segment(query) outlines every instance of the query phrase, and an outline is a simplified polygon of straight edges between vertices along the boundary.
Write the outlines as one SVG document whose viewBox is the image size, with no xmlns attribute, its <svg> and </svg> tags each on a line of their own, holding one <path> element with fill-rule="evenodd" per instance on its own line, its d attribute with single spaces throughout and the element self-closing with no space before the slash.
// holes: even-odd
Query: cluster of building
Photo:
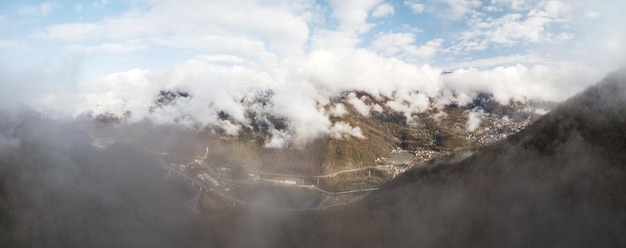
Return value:
<svg viewBox="0 0 626 248">
<path fill-rule="evenodd" d="M 385 165 L 377 165 L 376 168 L 377 169 L 395 177 L 395 176 L 400 174 L 407 170 L 410 167 L 405 165 L 404 166 L 400 165 L 387 164 Z"/>
<path fill-rule="evenodd" d="M 230 167 L 222 166 L 220 166 L 214 170 L 218 177 L 223 178 L 232 179 L 232 171 Z"/>
<path fill-rule="evenodd" d="M 400 174 L 409 169 L 413 166 L 435 159 L 441 158 L 450 155 L 452 152 L 448 151 L 422 150 L 419 150 L 412 152 L 415 156 L 410 162 L 401 164 L 389 163 L 386 159 L 381 157 L 376 159 L 375 161 L 377 164 L 376 169 L 383 171 L 390 175 L 394 176 Z M 397 148 L 392 151 L 392 153 L 406 153 L 409 152 L 400 148 Z"/>
<path fill-rule="evenodd" d="M 215 186 L 220 186 L 219 182 L 217 180 L 207 173 L 200 173 L 196 176 L 203 181 L 207 181 L 208 182 Z"/>
<path fill-rule="evenodd" d="M 472 132 L 467 131 L 460 133 L 471 143 L 481 145 L 487 145 L 505 138 L 522 130 L 531 123 L 528 121 L 514 121 L 505 117 L 506 118 L 501 118 L 497 115 L 489 113 L 485 113 L 483 117 L 486 123 L 480 128 Z M 402 153 L 411 152 L 416 156 L 410 163 L 401 165 L 394 165 L 385 158 L 378 158 L 374 161 L 378 164 L 377 168 L 391 174 L 396 175 L 401 173 L 408 169 L 412 166 L 420 164 L 431 160 L 438 159 L 451 155 L 452 151 L 443 150 L 441 151 L 426 149 L 414 151 L 407 151 L 397 147 L 396 149 L 392 150 L 392 154 L 397 153 Z"/>
<path fill-rule="evenodd" d="M 522 121 L 514 121 L 508 118 L 501 118 L 497 115 L 486 113 L 483 117 L 486 122 L 487 122 L 486 127 L 479 128 L 473 132 L 468 132 L 464 134 L 465 136 L 470 142 L 475 143 L 482 145 L 487 145 L 498 141 L 507 138 L 507 137 L 520 131 L 530 124 L 530 120 Z"/>
<path fill-rule="evenodd" d="M 418 164 L 431 160 L 441 158 L 447 156 L 451 154 L 452 153 L 448 151 L 444 151 L 424 150 L 417 150 L 419 151 L 415 151 L 415 156 L 416 156 L 412 162 L 414 164 Z"/>
<path fill-rule="evenodd" d="M 264 182 L 265 182 L 276 185 L 302 185 L 304 184 L 304 180 L 300 178 L 295 178 L 277 177 L 279 178 L 264 179 L 260 179 Z"/>
<path fill-rule="evenodd" d="M 105 149 L 106 148 L 110 145 L 116 142 L 115 141 L 114 139 L 103 139 L 97 138 L 92 141 L 92 145 L 97 148 L 101 149 Z"/>
</svg>

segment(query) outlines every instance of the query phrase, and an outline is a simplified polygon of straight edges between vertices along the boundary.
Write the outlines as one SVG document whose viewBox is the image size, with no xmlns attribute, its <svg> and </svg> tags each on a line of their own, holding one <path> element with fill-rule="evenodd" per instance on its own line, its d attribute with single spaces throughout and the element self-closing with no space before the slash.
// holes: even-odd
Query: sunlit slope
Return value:
<svg viewBox="0 0 626 248">
<path fill-rule="evenodd" d="M 352 129 L 353 134 L 343 133 L 331 133 L 300 143 L 285 143 L 281 146 L 273 146 L 271 142 L 276 134 L 272 130 L 286 130 L 288 123 L 286 119 L 269 115 L 242 128 L 237 135 L 228 135 L 218 128 L 204 127 L 193 129 L 176 124 L 160 125 L 148 122 L 126 123 L 121 119 L 111 116 L 96 116 L 91 123 L 86 125 L 85 130 L 95 137 L 110 137 L 119 141 L 135 143 L 151 149 L 192 157 L 203 156 L 208 146 L 210 161 L 250 167 L 272 172 L 303 174 L 324 174 L 341 170 L 375 165 L 378 158 L 389 157 L 392 151 L 398 148 L 411 152 L 420 151 L 433 151 L 445 154 L 480 147 L 491 141 L 516 132 L 540 116 L 529 109 L 529 103 L 512 102 L 507 105 L 503 105 L 497 102 L 488 94 L 481 94 L 471 103 L 461 107 L 453 104 L 434 107 L 417 114 L 407 116 L 390 108 L 387 99 L 379 99 L 365 94 L 351 92 L 335 99 L 326 105 L 327 112 L 331 113 L 339 106 L 346 110 L 340 115 L 330 114 L 330 120 L 337 127 Z M 380 106 L 379 111 L 370 111 L 366 116 L 346 101 L 357 96 L 368 106 Z M 468 116 L 477 112 L 474 129 L 470 129 Z M 230 117 L 224 114 L 225 122 Z"/>
</svg>

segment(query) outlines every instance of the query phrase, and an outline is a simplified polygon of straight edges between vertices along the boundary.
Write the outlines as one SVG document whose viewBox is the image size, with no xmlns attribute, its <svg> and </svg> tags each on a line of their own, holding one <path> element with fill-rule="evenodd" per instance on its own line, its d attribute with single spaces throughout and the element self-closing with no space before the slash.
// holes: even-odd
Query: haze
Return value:
<svg viewBox="0 0 626 248">
<path fill-rule="evenodd" d="M 518 246 L 624 246 L 626 225 L 626 142 L 625 115 L 626 67 L 626 2 L 621 0 L 251 0 L 148 0 L 38 1 L 0 1 L 0 246 L 31 247 L 429 247 L 452 246 L 505 247 Z"/>
</svg>

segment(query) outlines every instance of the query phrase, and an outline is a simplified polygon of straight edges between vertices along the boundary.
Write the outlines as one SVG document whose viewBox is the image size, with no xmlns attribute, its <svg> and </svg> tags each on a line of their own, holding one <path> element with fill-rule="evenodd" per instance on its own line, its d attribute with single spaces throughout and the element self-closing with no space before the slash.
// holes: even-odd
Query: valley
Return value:
<svg viewBox="0 0 626 248">
<path fill-rule="evenodd" d="M 0 2 L 0 248 L 231 248 L 410 247 L 429 248 L 626 247 L 626 14 L 626 1 L 548 0 L 269 0 L 129 0 L 98 0 L 80 1 L 32 0 Z"/>
<path fill-rule="evenodd" d="M 363 117 L 355 111 L 341 117 L 351 123 L 360 123 L 364 134 L 373 139 L 329 139 L 325 141 L 317 141 L 300 147 L 267 149 L 255 144 L 258 137 L 263 137 L 263 132 L 251 132 L 252 140 L 247 139 L 245 133 L 236 139 L 226 136 L 207 136 L 208 140 L 183 140 L 184 144 L 178 143 L 171 149 L 154 147 L 149 143 L 170 141 L 166 138 L 153 141 L 126 135 L 127 132 L 136 132 L 136 127 L 95 119 L 96 128 L 89 122 L 84 128 L 93 138 L 92 146 L 103 150 L 118 140 L 143 146 L 157 158 L 168 173 L 185 181 L 191 189 L 198 191 L 202 195 L 197 200 L 198 209 L 211 208 L 202 204 L 214 204 L 217 200 L 229 206 L 259 207 L 276 211 L 300 211 L 323 210 L 348 204 L 359 200 L 378 189 L 382 185 L 408 170 L 436 160 L 468 157 L 475 150 L 503 139 L 522 130 L 540 116 L 527 111 L 528 106 L 513 108 L 480 99 L 475 102 L 489 102 L 491 112 L 485 112 L 481 106 L 467 106 L 480 110 L 472 112 L 451 107 L 440 108 L 441 117 L 433 117 L 425 113 L 420 116 L 424 121 L 417 125 L 405 125 L 381 116 Z M 469 130 L 467 113 L 479 113 L 475 126 Z M 316 151 L 321 154 L 333 154 L 329 157 L 306 158 L 306 151 Z M 380 147 L 394 147 L 388 151 L 380 150 Z M 279 164 L 289 158 L 292 164 Z M 376 144 L 369 143 L 378 139 L 384 141 Z M 379 139 L 375 136 L 384 136 L 389 138 Z M 292 159 L 294 154 L 302 159 Z M 202 144 L 207 145 L 202 153 Z M 508 108 L 505 116 L 502 110 Z M 359 155 L 372 151 L 366 156 Z M 180 147 L 189 147 L 186 151 Z M 177 130 L 184 133 L 189 131 Z"/>
</svg>

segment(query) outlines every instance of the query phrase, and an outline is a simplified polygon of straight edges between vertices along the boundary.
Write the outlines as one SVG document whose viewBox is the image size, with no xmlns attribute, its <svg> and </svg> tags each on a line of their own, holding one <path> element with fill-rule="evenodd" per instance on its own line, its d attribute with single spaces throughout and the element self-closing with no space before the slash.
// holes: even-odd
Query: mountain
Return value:
<svg viewBox="0 0 626 248">
<path fill-rule="evenodd" d="M 159 125 L 149 121 L 135 122 L 125 122 L 132 113 L 121 115 L 103 114 L 95 116 L 87 115 L 81 118 L 83 128 L 96 142 L 98 146 L 116 141 L 130 143 L 152 150 L 176 155 L 179 162 L 188 163 L 205 154 L 207 146 L 209 163 L 233 168 L 303 176 L 324 175 L 347 170 L 396 163 L 400 171 L 433 159 L 443 158 L 459 151 L 472 150 L 501 139 L 519 131 L 539 117 L 535 102 L 511 102 L 505 105 L 498 102 L 489 94 L 479 94 L 470 102 L 462 106 L 455 104 L 439 105 L 432 99 L 424 99 L 431 104 L 419 113 L 398 112 L 394 100 L 374 96 L 361 92 L 346 92 L 324 105 L 332 124 L 331 133 L 317 137 L 304 143 L 285 143 L 281 146 L 268 145 L 281 133 L 286 134 L 290 125 L 285 119 L 270 114 L 250 117 L 253 122 L 240 128 L 237 135 L 230 134 L 218 127 L 201 127 L 194 129 L 177 124 Z M 392 178 L 397 172 L 380 170 L 376 173 L 348 173 L 314 182 L 329 191 L 340 191 L 363 187 L 375 187 Z M 179 92 L 163 92 L 156 102 L 162 105 L 190 96 Z M 256 101 L 264 103 L 270 102 L 270 94 L 262 94 Z M 224 122 L 236 122 L 226 113 L 221 113 Z M 396 160 L 392 158 L 402 155 L 403 160 Z"/>
<path fill-rule="evenodd" d="M 188 228 L 195 217 L 186 208 L 183 203 L 191 192 L 186 188 L 167 178 L 152 155 L 138 147 L 126 144 L 115 144 L 101 150 L 91 146 L 91 138 L 76 124 L 47 119 L 29 109 L 0 110 L 0 247 L 154 247 L 191 246 L 186 238 L 193 237 L 194 231 Z"/>
<path fill-rule="evenodd" d="M 152 151 L 181 151 L 180 160 L 191 159 L 209 145 L 212 155 L 227 162 L 253 161 L 248 145 L 253 139 L 223 136 L 218 132 L 190 130 L 173 126 L 158 126 L 148 122 L 128 124 L 109 116 L 101 117 L 115 123 L 98 127 L 91 120 L 67 121 L 45 118 L 31 110 L 0 111 L 0 247 L 450 247 L 527 247 L 531 246 L 552 247 L 626 247 L 626 151 L 626 70 L 610 75 L 600 83 L 573 97 L 522 130 L 494 143 L 477 148 L 471 156 L 453 156 L 414 167 L 382 185 L 380 190 L 348 205 L 319 211 L 295 212 L 229 205 L 212 198 L 210 194 L 199 194 L 177 177 L 167 174 Z M 340 140 L 321 140 L 320 150 L 276 149 L 255 145 L 262 156 L 297 159 L 327 155 L 330 142 L 362 142 L 347 147 L 356 154 L 367 149 L 367 139 L 354 138 Z M 363 118 L 355 112 L 341 116 L 343 121 L 373 122 L 360 127 L 364 135 L 371 135 L 394 121 L 384 122 L 382 117 Z M 495 120 L 477 129 L 487 135 L 502 125 L 498 110 L 485 108 Z M 113 137 L 119 140 L 100 147 L 93 146 L 94 139 Z M 404 122 L 407 131 L 429 130 L 428 124 L 411 126 Z M 447 106 L 448 111 L 468 112 L 455 106 Z M 250 195 L 258 201 L 270 201 L 262 195 Z M 435 139 L 428 149 L 442 149 Z M 169 97 L 184 97 L 184 93 L 164 94 Z M 394 148 L 403 140 L 390 138 Z M 467 125 L 468 119 L 449 124 Z M 208 202 L 201 210 L 197 201 Z M 235 156 L 233 148 L 242 149 Z M 447 120 L 455 120 L 450 112 Z"/>
<path fill-rule="evenodd" d="M 280 173 L 314 175 L 327 174 L 342 170 L 376 165 L 380 158 L 389 158 L 393 151 L 403 151 L 415 154 L 425 150 L 434 156 L 416 158 L 411 164 L 417 164 L 434 158 L 443 157 L 459 150 L 475 149 L 517 132 L 540 117 L 536 102 L 513 102 L 502 104 L 496 101 L 488 94 L 480 94 L 467 104 L 461 106 L 455 103 L 436 106 L 434 99 L 425 99 L 428 107 L 416 114 L 395 109 L 393 100 L 372 96 L 362 92 L 346 92 L 323 106 L 333 124 L 332 133 L 319 136 L 302 144 L 286 142 L 281 146 L 273 146 L 271 142 L 280 134 L 287 134 L 290 124 L 283 118 L 269 114 L 249 117 L 254 122 L 242 126 L 237 135 L 229 134 L 220 127 L 210 127 L 186 128 L 181 125 L 157 125 L 150 122 L 126 122 L 125 118 L 133 114 L 129 112 L 122 116 L 107 114 L 92 116 L 88 115 L 83 119 L 86 132 L 97 139 L 109 139 L 138 144 L 159 151 L 186 155 L 190 157 L 204 155 L 206 147 L 210 148 L 208 157 L 214 162 L 242 165 L 261 170 Z M 178 92 L 162 92 L 157 101 L 157 108 L 190 95 Z M 266 104 L 271 101 L 271 93 L 260 96 L 256 101 Z M 222 111 L 219 115 L 225 122 L 237 122 Z M 235 157 L 228 157 L 223 154 L 239 154 Z"/>
<path fill-rule="evenodd" d="M 293 221 L 280 224 L 276 227 L 289 226 L 274 237 L 276 243 L 284 246 L 315 247 L 624 247 L 626 243 L 626 183 L 626 69 L 608 76 L 600 83 L 573 97 L 522 131 L 498 143 L 484 148 L 467 158 L 431 163 L 408 171 L 385 184 L 380 191 L 374 193 L 361 202 L 340 209 L 303 215 Z"/>
</svg>

